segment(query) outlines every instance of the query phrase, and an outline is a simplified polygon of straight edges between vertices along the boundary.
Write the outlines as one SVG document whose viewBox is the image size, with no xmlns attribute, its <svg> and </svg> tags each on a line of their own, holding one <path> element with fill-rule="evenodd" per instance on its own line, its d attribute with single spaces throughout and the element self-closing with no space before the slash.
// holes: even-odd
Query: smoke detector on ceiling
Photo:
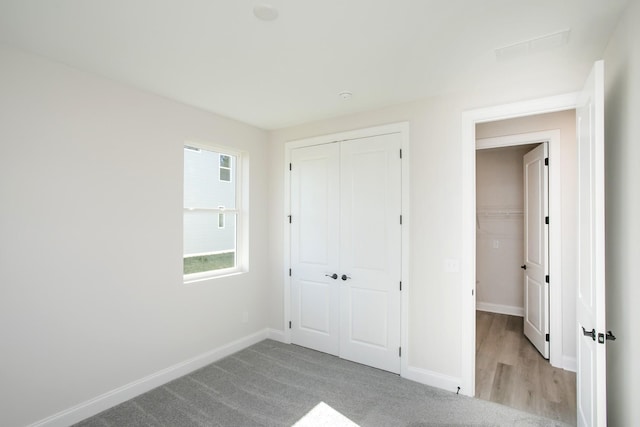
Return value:
<svg viewBox="0 0 640 427">
<path fill-rule="evenodd" d="M 340 92 L 339 95 L 343 100 L 348 100 L 352 98 L 353 94 L 352 92 L 348 91 L 342 91 L 344 92 Z"/>
<path fill-rule="evenodd" d="M 277 9 L 272 5 L 264 3 L 254 5 L 253 12 L 254 16 L 260 20 L 265 21 L 271 21 L 276 20 L 279 14 Z"/>
</svg>

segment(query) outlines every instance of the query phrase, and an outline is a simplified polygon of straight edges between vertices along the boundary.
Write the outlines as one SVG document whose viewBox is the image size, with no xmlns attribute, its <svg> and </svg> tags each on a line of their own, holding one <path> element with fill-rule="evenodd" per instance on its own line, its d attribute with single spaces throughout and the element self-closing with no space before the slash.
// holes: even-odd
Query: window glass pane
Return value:
<svg viewBox="0 0 640 427">
<path fill-rule="evenodd" d="M 229 155 L 220 155 L 220 166 L 226 168 L 230 168 L 231 166 L 231 160 Z"/>
<path fill-rule="evenodd" d="M 230 169 L 220 168 L 220 181 L 224 181 L 229 182 L 231 181 L 231 171 Z"/>
<path fill-rule="evenodd" d="M 184 210 L 184 274 L 215 270 L 236 267 L 236 213 L 221 213 L 213 211 L 194 211 Z M 224 228 L 219 227 L 221 215 Z"/>
<path fill-rule="evenodd" d="M 235 185 L 231 181 L 232 172 L 235 168 L 235 156 L 225 155 L 212 151 L 201 149 L 197 151 L 185 147 L 184 154 L 184 208 L 215 208 L 222 205 L 234 210 L 236 206 Z M 225 170 L 226 182 L 220 180 L 219 169 L 221 170 L 219 164 L 222 157 L 226 157 L 231 168 Z"/>
<path fill-rule="evenodd" d="M 233 268 L 235 265 L 235 252 L 225 252 L 225 253 L 184 257 L 184 274 L 190 274 L 218 270 L 228 268 Z"/>
</svg>

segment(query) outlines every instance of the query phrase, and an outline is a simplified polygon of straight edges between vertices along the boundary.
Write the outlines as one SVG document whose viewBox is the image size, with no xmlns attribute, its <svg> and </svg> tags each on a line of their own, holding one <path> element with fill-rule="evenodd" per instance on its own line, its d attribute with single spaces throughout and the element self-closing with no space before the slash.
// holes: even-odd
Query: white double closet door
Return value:
<svg viewBox="0 0 640 427">
<path fill-rule="evenodd" d="M 400 134 L 390 134 L 293 149 L 291 156 L 291 332 L 291 342 L 347 359 L 396 373 L 400 373 L 401 263 L 401 177 Z"/>
</svg>

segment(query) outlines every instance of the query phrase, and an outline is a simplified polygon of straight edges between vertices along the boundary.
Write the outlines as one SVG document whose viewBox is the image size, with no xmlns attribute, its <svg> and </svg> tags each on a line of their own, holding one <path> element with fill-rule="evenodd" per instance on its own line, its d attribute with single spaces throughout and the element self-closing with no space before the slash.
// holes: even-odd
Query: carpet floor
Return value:
<svg viewBox="0 0 640 427">
<path fill-rule="evenodd" d="M 337 418 L 363 426 L 565 426 L 565 424 L 489 402 L 471 398 L 420 384 L 389 373 L 301 347 L 266 340 L 78 423 L 80 427 L 107 426 L 242 426 L 292 426 L 309 414 L 299 425 L 313 426 L 336 426 Z"/>
</svg>

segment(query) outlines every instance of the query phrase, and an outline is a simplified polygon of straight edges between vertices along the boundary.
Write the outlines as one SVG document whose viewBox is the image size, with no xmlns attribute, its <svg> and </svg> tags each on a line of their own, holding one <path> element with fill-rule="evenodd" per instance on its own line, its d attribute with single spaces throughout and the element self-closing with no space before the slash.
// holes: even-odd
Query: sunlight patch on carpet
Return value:
<svg viewBox="0 0 640 427">
<path fill-rule="evenodd" d="M 325 403 L 321 402 L 294 424 L 293 427 L 358 427 L 358 425 Z"/>
</svg>

